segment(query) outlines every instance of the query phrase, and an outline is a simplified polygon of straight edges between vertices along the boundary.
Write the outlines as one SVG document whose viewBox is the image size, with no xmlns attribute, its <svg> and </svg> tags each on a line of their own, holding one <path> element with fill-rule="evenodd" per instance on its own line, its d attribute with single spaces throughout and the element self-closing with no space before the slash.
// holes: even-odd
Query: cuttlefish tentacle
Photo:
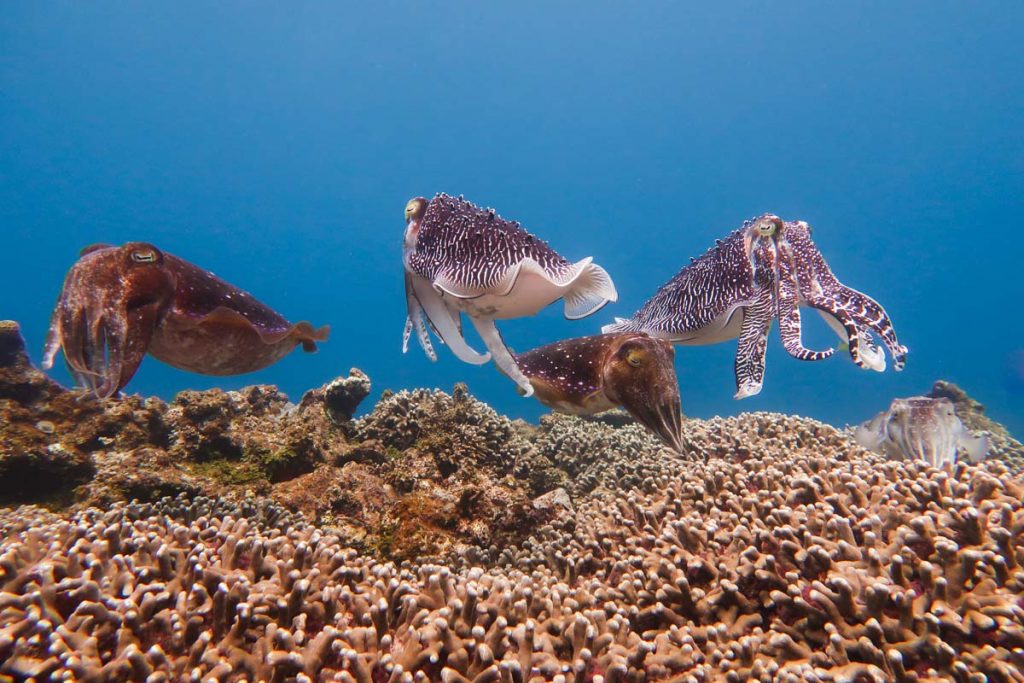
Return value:
<svg viewBox="0 0 1024 683">
<path fill-rule="evenodd" d="M 807 361 L 819 361 L 830 357 L 836 352 L 834 348 L 818 351 L 806 348 L 802 341 L 802 321 L 799 307 L 800 301 L 799 286 L 794 269 L 787 254 L 783 252 L 777 260 L 776 279 L 777 316 L 779 321 L 779 330 L 784 349 L 794 358 Z"/>
<path fill-rule="evenodd" d="M 416 315 L 414 324 L 418 324 L 419 340 L 430 360 L 436 360 L 423 320 L 424 316 L 440 339 L 450 348 L 460 360 L 472 364 L 479 365 L 490 361 L 490 354 L 480 354 L 466 343 L 457 315 L 445 303 L 438 292 L 422 278 L 406 272 L 407 296 L 413 297 L 415 306 L 410 308 L 410 316 Z"/>
<path fill-rule="evenodd" d="M 492 319 L 474 317 L 470 320 L 488 349 L 487 360 L 493 359 L 499 370 L 515 382 L 521 389 L 522 395 L 528 397 L 533 395 L 534 389 L 528 378 L 522 371 L 507 347 Z"/>
<path fill-rule="evenodd" d="M 424 319 L 423 308 L 415 297 L 409 277 L 406 276 L 406 291 L 408 314 L 403 332 L 403 340 L 402 349 L 403 353 L 407 353 L 409 340 L 413 332 L 415 331 L 419 344 L 431 361 L 436 361 L 437 359 Z"/>
</svg>

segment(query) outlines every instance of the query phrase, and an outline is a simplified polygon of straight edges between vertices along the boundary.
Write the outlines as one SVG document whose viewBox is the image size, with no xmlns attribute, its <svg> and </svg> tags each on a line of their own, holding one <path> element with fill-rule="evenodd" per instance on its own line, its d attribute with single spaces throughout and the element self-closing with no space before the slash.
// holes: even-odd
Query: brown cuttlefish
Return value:
<svg viewBox="0 0 1024 683">
<path fill-rule="evenodd" d="M 669 341 L 652 338 L 643 333 L 611 333 L 565 340 L 537 348 L 515 356 L 515 361 L 534 389 L 534 396 L 545 405 L 558 412 L 579 415 L 591 415 L 621 406 L 672 449 L 681 452 L 683 441 L 681 431 L 682 416 L 679 388 L 674 368 L 674 349 Z"/>
<path fill-rule="evenodd" d="M 314 328 L 307 322 L 291 323 L 257 299 L 207 271 L 146 243 L 132 242 L 122 246 L 96 245 L 85 248 L 67 275 L 53 314 L 42 365 L 51 368 L 57 352 L 62 349 L 74 378 L 102 398 L 114 395 L 129 382 L 147 352 L 172 367 L 207 375 L 235 375 L 262 369 L 280 360 L 300 344 L 306 352 L 316 351 L 316 342 L 327 340 L 329 327 Z"/>
</svg>

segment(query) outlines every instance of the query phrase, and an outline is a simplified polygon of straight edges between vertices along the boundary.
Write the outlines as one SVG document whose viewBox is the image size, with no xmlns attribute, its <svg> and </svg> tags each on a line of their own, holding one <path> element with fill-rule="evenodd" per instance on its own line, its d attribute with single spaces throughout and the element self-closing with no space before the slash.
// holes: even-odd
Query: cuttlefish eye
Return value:
<svg viewBox="0 0 1024 683">
<path fill-rule="evenodd" d="M 767 216 L 758 221 L 757 229 L 760 236 L 766 238 L 775 235 L 777 231 L 781 230 L 782 222 L 780 218 L 773 216 Z"/>
<path fill-rule="evenodd" d="M 644 352 L 638 349 L 627 351 L 626 359 L 629 364 L 634 367 L 639 367 L 643 364 Z"/>
<path fill-rule="evenodd" d="M 424 204 L 423 200 L 419 198 L 415 198 L 408 202 L 405 208 L 405 218 L 407 222 L 421 213 Z"/>
<path fill-rule="evenodd" d="M 131 260 L 137 263 L 153 263 L 157 261 L 157 255 L 154 250 L 144 249 L 131 251 Z"/>
</svg>

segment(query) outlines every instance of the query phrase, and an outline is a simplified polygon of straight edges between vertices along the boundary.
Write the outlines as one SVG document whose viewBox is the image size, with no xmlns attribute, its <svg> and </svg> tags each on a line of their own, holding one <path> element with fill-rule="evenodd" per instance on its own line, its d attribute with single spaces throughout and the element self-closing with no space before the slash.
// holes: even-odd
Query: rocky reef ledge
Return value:
<svg viewBox="0 0 1024 683">
<path fill-rule="evenodd" d="M 360 372 L 309 393 L 295 406 L 270 386 L 234 392 L 185 392 L 169 403 L 137 397 L 103 403 L 51 383 L 8 347 L 0 328 L 0 479 L 9 507 L 0 512 L 0 679 L 127 681 L 386 681 L 619 683 L 625 681 L 1019 681 L 1024 667 L 1024 484 L 1002 458 L 938 469 L 914 462 L 889 462 L 857 446 L 845 432 L 812 420 L 763 412 L 687 423 L 690 456 L 671 455 L 635 425 L 552 416 L 533 426 L 505 419 L 458 387 L 452 392 L 416 391 L 386 395 L 367 417 L 350 419 L 369 382 Z"/>
</svg>

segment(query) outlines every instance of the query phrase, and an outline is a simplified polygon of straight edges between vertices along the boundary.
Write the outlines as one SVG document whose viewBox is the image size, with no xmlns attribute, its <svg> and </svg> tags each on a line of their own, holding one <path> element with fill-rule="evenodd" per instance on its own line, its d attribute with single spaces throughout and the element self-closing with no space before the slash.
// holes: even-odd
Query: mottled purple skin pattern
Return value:
<svg viewBox="0 0 1024 683">
<path fill-rule="evenodd" d="M 416 231 L 416 248 L 406 255 L 406 265 L 410 270 L 432 282 L 440 278 L 458 281 L 464 289 L 486 291 L 496 286 L 509 270 L 525 258 L 531 258 L 556 279 L 571 272 L 573 264 L 549 247 L 547 243 L 522 229 L 518 223 L 500 218 L 493 209 L 483 209 L 463 199 L 439 193 L 426 206 L 425 212 L 411 228 Z"/>
<path fill-rule="evenodd" d="M 598 413 L 618 406 L 623 408 L 670 447 L 678 451 L 682 449 L 680 393 L 674 367 L 674 351 L 670 343 L 641 333 L 614 333 L 564 340 L 515 355 L 515 361 L 534 387 L 534 396 L 544 404 L 560 412 L 581 415 Z"/>
<path fill-rule="evenodd" d="M 739 303 L 750 303 L 758 298 L 758 286 L 755 280 L 755 264 L 752 259 L 752 238 L 750 229 L 752 222 L 748 221 L 742 228 L 735 230 L 698 258 L 692 259 L 690 263 L 659 289 L 623 327 L 673 339 L 678 343 L 699 339 L 699 333 Z"/>
<path fill-rule="evenodd" d="M 800 305 L 819 309 L 841 337 L 848 341 L 851 358 L 858 366 L 884 370 L 884 355 L 872 342 L 873 334 L 880 336 L 893 358 L 895 370 L 902 370 L 908 350 L 899 343 L 888 315 L 875 300 L 838 282 L 810 237 L 810 229 L 804 221 L 784 222 L 775 215 L 767 214 L 746 223 L 670 279 L 632 318 L 604 327 L 605 332 L 641 331 L 682 344 L 708 344 L 739 337 L 735 368 L 738 398 L 755 395 L 762 387 L 767 336 L 773 319 L 779 319 L 780 337 L 787 352 L 800 360 L 821 360 L 832 356 L 834 349 L 817 351 L 802 346 Z"/>
<path fill-rule="evenodd" d="M 877 353 L 872 343 L 872 333 L 877 334 L 882 340 L 892 357 L 895 371 L 902 370 L 906 363 L 907 348 L 899 343 L 892 322 L 882 306 L 869 296 L 844 285 L 835 277 L 820 251 L 811 239 L 811 230 L 807 223 L 802 221 L 786 222 L 780 242 L 781 258 L 794 273 L 798 284 L 799 302 L 828 314 L 840 323 L 848 337 L 849 349 L 853 361 L 859 366 L 865 366 L 861 354 L 864 349 L 871 349 Z"/>
<path fill-rule="evenodd" d="M 146 243 L 128 243 L 120 247 L 101 245 L 87 248 L 68 273 L 52 317 L 43 363 L 45 368 L 51 367 L 57 351 L 61 349 L 75 378 L 103 398 L 115 394 L 129 382 L 147 352 L 171 366 L 203 374 L 218 375 L 240 374 L 264 368 L 288 354 L 299 343 L 307 352 L 316 350 L 315 342 L 327 339 L 328 327 L 314 330 L 308 322 L 293 324 L 248 294 L 198 267 Z"/>
<path fill-rule="evenodd" d="M 738 337 L 735 371 L 738 398 L 756 394 L 763 383 L 765 353 L 771 322 L 777 313 L 776 292 L 776 249 L 773 235 L 783 223 L 777 216 L 767 215 L 748 221 L 684 268 L 657 291 L 631 319 L 619 321 L 604 328 L 605 332 L 640 331 L 683 345 L 711 344 Z"/>
</svg>

